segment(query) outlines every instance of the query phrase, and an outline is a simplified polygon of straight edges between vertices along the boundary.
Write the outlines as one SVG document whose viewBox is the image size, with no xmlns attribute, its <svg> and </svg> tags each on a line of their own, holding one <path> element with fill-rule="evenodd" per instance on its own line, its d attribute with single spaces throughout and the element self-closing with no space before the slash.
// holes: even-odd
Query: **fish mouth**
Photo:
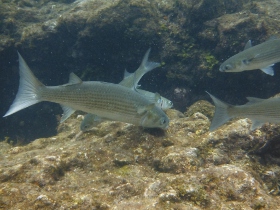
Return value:
<svg viewBox="0 0 280 210">
<path fill-rule="evenodd" d="M 166 130 L 169 126 L 169 121 L 168 124 L 162 129 Z"/>
<path fill-rule="evenodd" d="M 220 66 L 219 70 L 220 72 L 224 72 L 224 71 Z"/>
</svg>

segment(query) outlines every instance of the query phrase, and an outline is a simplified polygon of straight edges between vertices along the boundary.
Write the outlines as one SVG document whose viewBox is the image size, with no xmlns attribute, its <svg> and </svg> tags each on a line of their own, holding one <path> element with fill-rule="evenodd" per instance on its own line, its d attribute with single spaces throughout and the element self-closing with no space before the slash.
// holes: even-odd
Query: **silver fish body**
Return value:
<svg viewBox="0 0 280 210">
<path fill-rule="evenodd" d="M 62 105 L 65 115 L 65 119 L 76 110 L 80 110 L 86 112 L 98 115 L 100 117 L 112 120 L 125 122 L 145 127 L 152 127 L 167 128 L 169 123 L 169 119 L 163 111 L 152 104 L 146 99 L 132 90 L 121 85 L 102 82 L 83 82 L 78 77 L 73 74 L 70 78 L 70 82 L 67 84 L 59 86 L 44 86 L 33 74 L 21 56 L 19 54 L 20 76 L 20 86 L 15 100 L 4 117 L 14 113 L 31 105 L 43 101 L 48 101 L 58 103 Z"/>
<path fill-rule="evenodd" d="M 152 113 L 156 119 L 160 115 L 160 119 L 152 120 L 154 122 L 150 122 L 143 124 L 146 112 L 146 109 L 151 103 L 146 99 L 140 95 L 129 89 L 117 84 L 106 83 L 102 82 L 83 82 L 82 84 L 42 88 L 39 94 L 42 100 L 58 103 L 76 110 L 81 110 L 88 113 L 93 113 L 103 118 L 130 123 L 145 127 L 159 126 L 157 120 L 161 119 L 161 117 L 166 118 L 164 113 L 159 108 L 155 107 L 148 111 Z M 163 119 L 163 122 L 167 121 Z"/>
<path fill-rule="evenodd" d="M 239 72 L 248 70 L 261 69 L 263 72 L 272 76 L 274 75 L 274 71 L 272 67 L 275 63 L 280 62 L 280 39 L 274 38 L 253 47 L 250 40 L 246 45 L 244 51 L 241 52 L 231 57 L 222 63 L 219 70 L 222 72 Z"/>
<path fill-rule="evenodd" d="M 163 110 L 165 110 L 165 107 L 171 107 L 172 105 L 168 104 L 169 102 L 173 103 L 167 99 L 165 100 L 164 100 L 165 98 L 159 95 L 155 96 L 155 93 L 139 89 L 136 91 L 141 95 L 151 103 L 152 103 L 159 108 Z M 86 114 L 82 122 L 81 121 L 80 130 L 84 132 L 89 130 L 93 127 L 95 127 L 102 122 L 109 120 L 111 119 L 101 118 L 100 116 L 93 114 L 87 113 L 89 114 Z"/>
<path fill-rule="evenodd" d="M 130 73 L 126 71 L 124 73 L 124 78 L 119 84 L 123 86 L 131 89 L 136 90 L 136 92 L 145 98 L 151 103 L 156 104 L 154 105 L 161 109 L 164 110 L 171 108 L 174 105 L 171 101 L 156 93 L 154 93 L 140 89 L 137 88 L 138 84 L 138 83 L 143 76 L 150 71 L 160 66 L 160 64 L 155 62 L 152 62 L 148 61 L 149 54 L 151 49 L 149 49 L 145 54 L 142 61 L 140 66 L 139 67 L 134 73 Z M 99 116 L 95 114 L 87 113 L 89 114 L 86 114 L 82 122 L 81 121 L 80 129 L 84 132 L 89 130 L 93 127 L 95 127 L 100 123 L 107 120 L 111 120 L 110 119 L 102 118 Z"/>
<path fill-rule="evenodd" d="M 220 100 L 212 95 L 208 93 L 212 99 L 215 105 L 215 114 L 210 126 L 210 132 L 216 129 L 231 119 L 237 117 L 245 118 L 249 118 L 252 122 L 251 131 L 259 127 L 263 124 L 267 122 L 274 123 L 280 123 L 280 98 L 276 98 L 262 99 L 251 97 L 247 97 L 249 102 L 243 105 L 236 106 L 228 104 Z"/>
</svg>

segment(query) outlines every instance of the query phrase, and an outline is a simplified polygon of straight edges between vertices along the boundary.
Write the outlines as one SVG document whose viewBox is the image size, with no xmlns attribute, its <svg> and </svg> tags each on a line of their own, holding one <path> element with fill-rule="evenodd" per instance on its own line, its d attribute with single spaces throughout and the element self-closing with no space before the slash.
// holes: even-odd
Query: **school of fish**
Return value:
<svg viewBox="0 0 280 210">
<path fill-rule="evenodd" d="M 263 99 L 251 97 L 247 97 L 248 103 L 238 106 L 231 105 L 224 102 L 215 97 L 209 93 L 208 93 L 212 99 L 215 105 L 215 113 L 209 129 L 211 131 L 216 129 L 231 119 L 235 117 L 248 118 L 252 121 L 251 130 L 254 130 L 262 125 L 267 122 L 274 123 L 280 123 L 280 98 L 275 98 Z M 250 70 L 260 69 L 265 73 L 271 76 L 275 75 L 274 74 L 273 65 L 278 62 L 280 62 L 280 39 L 273 36 L 266 41 L 256 46 L 252 46 L 251 41 L 248 41 L 243 51 L 231 57 L 222 63 L 219 70 L 222 72 L 240 72 Z"/>
<path fill-rule="evenodd" d="M 171 101 L 159 94 L 140 89 L 138 83 L 144 75 L 155 68 L 160 67 L 159 63 L 148 61 L 150 48 L 146 53 L 139 68 L 133 73 L 129 73 L 125 70 L 124 77 L 122 81 L 118 84 L 96 81 L 83 81 L 73 73 L 71 73 L 67 84 L 56 86 L 45 86 L 36 78 L 24 60 L 18 52 L 20 77 L 19 88 L 15 99 L 4 117 L 8 116 L 25 108 L 42 101 L 47 101 L 59 103 L 63 110 L 63 115 L 61 118 L 61 123 L 69 117 L 78 109 L 87 113 L 82 122 L 80 128 L 82 132 L 87 131 L 104 121 L 119 121 L 129 123 L 146 128 L 156 128 L 167 129 L 169 124 L 169 119 L 164 110 L 172 108 L 173 104 Z M 224 102 L 207 92 L 215 104 L 215 113 L 209 129 L 211 131 L 215 130 L 231 119 L 237 117 L 248 118 L 252 121 L 251 130 L 258 128 L 267 122 L 276 123 L 280 123 L 280 98 L 258 99 L 260 98 L 247 97 L 249 102 L 243 105 L 235 106 Z M 239 72 L 258 69 L 269 75 L 274 76 L 273 64 L 280 62 L 280 39 L 273 37 L 266 41 L 256 46 L 252 46 L 251 41 L 248 41 L 243 51 L 231 57 L 222 63 L 219 69 L 222 72 Z"/>
</svg>

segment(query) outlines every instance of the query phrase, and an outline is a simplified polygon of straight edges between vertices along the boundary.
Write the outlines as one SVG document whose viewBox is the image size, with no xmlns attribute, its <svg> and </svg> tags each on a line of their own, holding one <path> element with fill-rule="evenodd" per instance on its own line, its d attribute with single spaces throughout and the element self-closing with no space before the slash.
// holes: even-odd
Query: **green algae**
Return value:
<svg viewBox="0 0 280 210">
<path fill-rule="evenodd" d="M 129 166 L 127 165 L 116 169 L 115 169 L 114 173 L 118 175 L 125 176 L 131 175 L 130 174 L 131 170 Z"/>
<path fill-rule="evenodd" d="M 208 52 L 206 52 L 202 54 L 202 56 L 206 62 L 206 65 L 207 69 L 211 70 L 209 71 L 213 70 L 213 68 L 220 62 L 215 58 L 216 57 Z"/>
</svg>

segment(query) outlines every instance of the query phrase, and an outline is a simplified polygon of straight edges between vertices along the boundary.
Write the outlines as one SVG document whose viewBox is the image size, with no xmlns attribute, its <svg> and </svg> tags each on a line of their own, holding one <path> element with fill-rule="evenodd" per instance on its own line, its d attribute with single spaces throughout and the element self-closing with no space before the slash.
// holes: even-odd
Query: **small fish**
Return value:
<svg viewBox="0 0 280 210">
<path fill-rule="evenodd" d="M 105 118 L 101 118 L 98 116 L 97 115 L 88 113 L 88 114 L 85 115 L 83 120 L 80 126 L 80 130 L 84 132 L 89 130 L 94 127 L 95 127 L 99 124 L 104 121 L 106 121 L 106 119 Z"/>
<path fill-rule="evenodd" d="M 280 62 L 280 39 L 273 37 L 268 40 L 258 45 L 252 47 L 250 39 L 245 46 L 244 51 L 241 52 L 231 57 L 222 63 L 219 70 L 222 72 L 239 72 L 249 70 L 260 69 L 265 73 L 272 76 L 274 75 L 274 71 L 272 67 L 275 63 Z"/>
<path fill-rule="evenodd" d="M 90 130 L 94 127 L 96 127 L 101 123 L 105 121 L 111 121 L 110 119 L 102 118 L 94 114 L 89 113 L 85 115 L 83 120 L 81 124 L 80 123 L 80 128 L 81 132 L 85 132 Z"/>
<path fill-rule="evenodd" d="M 274 123 L 280 123 L 280 98 L 275 98 L 263 99 L 251 97 L 247 97 L 248 101 L 250 101 L 245 104 L 236 106 L 228 104 L 220 100 L 207 92 L 212 99 L 215 105 L 215 112 L 214 117 L 211 123 L 209 131 L 213 131 L 231 119 L 237 117 L 248 118 L 252 121 L 251 130 L 254 130 L 262 125 L 267 122 Z"/>
<path fill-rule="evenodd" d="M 19 58 L 20 80 L 18 92 L 14 101 L 7 113 L 3 116 L 5 117 L 32 105 L 44 101 L 48 101 L 61 104 L 64 112 L 61 122 L 65 120 L 76 110 L 80 110 L 89 113 L 95 114 L 102 118 L 129 123 L 145 127 L 156 127 L 166 129 L 169 124 L 169 120 L 164 112 L 135 91 L 123 86 L 116 84 L 101 82 L 84 82 L 78 77 L 75 74 L 71 73 L 69 83 L 58 86 L 44 86 L 33 74 L 19 53 L 18 52 Z"/>
</svg>

